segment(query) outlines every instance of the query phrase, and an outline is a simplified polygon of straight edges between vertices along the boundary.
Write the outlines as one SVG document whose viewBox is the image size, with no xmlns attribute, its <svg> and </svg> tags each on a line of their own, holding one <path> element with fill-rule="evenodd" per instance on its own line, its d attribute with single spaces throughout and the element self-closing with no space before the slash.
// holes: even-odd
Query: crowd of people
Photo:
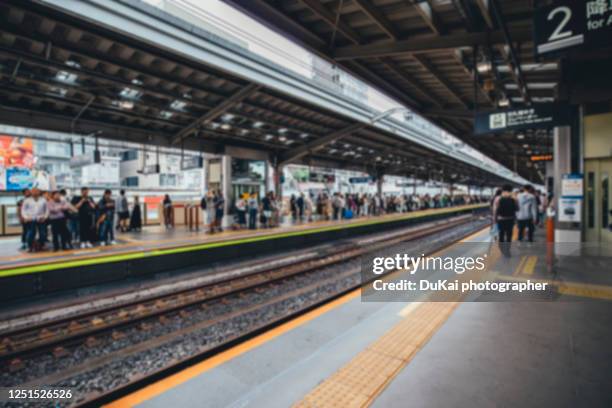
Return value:
<svg viewBox="0 0 612 408">
<path fill-rule="evenodd" d="M 515 224 L 517 226 L 518 240 L 532 242 L 534 241 L 534 231 L 537 226 L 542 226 L 546 209 L 547 209 L 550 198 L 530 185 L 526 185 L 517 190 L 513 190 L 512 185 L 506 185 L 496 191 L 495 195 L 491 201 L 492 216 L 493 220 L 492 232 L 500 244 L 500 248 L 505 255 L 509 255 L 510 243 L 512 242 Z"/>
<path fill-rule="evenodd" d="M 278 226 L 284 214 L 290 217 L 292 223 L 309 222 L 316 220 L 338 220 L 394 213 L 401 213 L 432 208 L 440 208 L 475 203 L 485 202 L 489 199 L 470 195 L 449 195 L 445 194 L 429 195 L 409 195 L 405 194 L 391 195 L 336 193 L 330 194 L 323 192 L 316 195 L 306 193 L 292 194 L 286 203 L 282 203 L 275 196 L 274 192 L 268 192 L 259 203 L 256 194 L 245 193 L 235 201 L 234 206 L 236 216 L 233 225 L 235 229 L 255 229 L 259 226 L 263 228 L 268 228 Z M 212 226 L 209 231 L 214 232 Z"/>
<path fill-rule="evenodd" d="M 113 198 L 111 190 L 106 190 L 101 198 L 97 203 L 89 194 L 89 190 L 86 186 L 80 189 L 80 195 L 76 195 L 69 199 L 65 190 L 43 192 L 36 188 L 22 190 L 23 197 L 19 201 L 17 206 L 19 219 L 22 226 L 22 249 L 31 252 L 45 250 L 49 242 L 49 228 L 51 232 L 51 240 L 54 251 L 71 249 L 77 246 L 84 248 L 90 248 L 97 244 L 101 246 L 116 244 L 115 237 L 115 229 L 123 232 L 130 231 L 140 231 L 142 227 L 141 211 L 138 196 L 134 197 L 131 213 L 125 191 L 121 189 L 119 197 Z"/>
<path fill-rule="evenodd" d="M 46 250 L 50 242 L 54 251 L 116 244 L 115 232 L 141 231 L 142 227 L 141 209 L 138 196 L 134 197 L 131 206 L 123 189 L 114 198 L 111 190 L 107 190 L 97 202 L 91 197 L 88 187 L 83 187 L 78 194 L 69 198 L 65 190 L 43 192 L 36 188 L 23 190 L 23 196 L 18 203 L 18 216 L 22 226 L 22 249 L 31 252 Z M 322 192 L 318 194 L 301 193 L 292 195 L 283 201 L 271 191 L 260 198 L 258 193 L 244 193 L 231 203 L 230 210 L 234 215 L 232 229 L 243 229 L 272 228 L 280 225 L 286 216 L 294 223 L 309 222 L 316 220 L 339 220 L 393 213 L 400 213 L 433 208 L 440 208 L 487 201 L 482 197 L 466 195 L 392 195 L 333 193 Z M 210 234 L 223 231 L 226 201 L 221 190 L 211 190 L 200 200 L 200 207 L 204 214 L 204 221 Z M 161 203 L 163 225 L 168 229 L 174 228 L 174 204 L 167 193 Z"/>
</svg>

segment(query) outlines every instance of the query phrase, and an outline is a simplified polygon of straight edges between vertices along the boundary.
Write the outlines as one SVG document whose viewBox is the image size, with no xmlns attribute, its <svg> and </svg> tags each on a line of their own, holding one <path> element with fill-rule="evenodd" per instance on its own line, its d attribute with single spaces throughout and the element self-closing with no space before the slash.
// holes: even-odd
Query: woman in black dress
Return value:
<svg viewBox="0 0 612 408">
<path fill-rule="evenodd" d="M 139 202 L 139 197 L 135 195 L 133 207 L 130 219 L 129 231 L 135 231 L 140 232 L 142 228 L 142 223 L 141 210 Z"/>
</svg>

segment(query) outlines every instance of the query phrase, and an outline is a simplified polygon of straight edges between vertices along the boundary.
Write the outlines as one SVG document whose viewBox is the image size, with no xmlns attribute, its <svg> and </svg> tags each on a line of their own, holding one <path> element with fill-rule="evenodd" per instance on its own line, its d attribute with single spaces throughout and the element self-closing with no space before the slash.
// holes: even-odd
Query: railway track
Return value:
<svg viewBox="0 0 612 408">
<path fill-rule="evenodd" d="M 401 242 L 412 241 L 473 223 L 475 218 L 467 215 L 378 236 L 356 239 L 325 250 L 315 256 L 289 263 L 280 267 L 267 268 L 261 264 L 250 273 L 169 293 L 145 298 L 5 332 L 0 335 L 0 364 L 18 376 L 22 370 L 27 371 L 28 361 L 32 361 L 42 355 L 60 361 L 80 347 L 94 349 L 109 340 L 120 343 L 134 332 L 148 333 L 154 331 L 162 334 L 120 348 L 112 354 L 114 361 L 125 361 L 143 351 L 159 348 L 200 331 L 212 331 L 226 322 L 245 320 L 244 327 L 231 332 L 220 341 L 194 348 L 191 353 L 167 360 L 163 367 L 132 377 L 126 382 L 110 389 L 93 390 L 76 403 L 86 406 L 96 406 L 188 365 L 244 338 L 255 334 L 342 294 L 360 285 L 358 260 L 360 256 Z M 95 372 L 108 366 L 109 356 L 105 354 L 92 358 L 57 372 L 30 379 L 29 384 L 61 384 L 63 379 L 77 377 L 86 371 Z M 275 312 L 273 317 L 265 319 L 248 319 L 249 314 L 257 315 L 284 303 L 288 306 Z M 228 309 L 224 312 L 198 320 L 192 318 L 212 308 Z M 191 320 L 195 320 L 184 327 L 164 333 L 163 327 Z M 241 306 L 239 301 L 250 296 L 258 297 L 259 301 Z M 265 297 L 284 285 L 288 288 L 273 296 Z M 291 305 L 291 300 L 304 299 L 299 306 Z M 338 272 L 338 266 L 344 266 L 342 271 Z M 233 301 L 238 307 L 229 307 Z M 324 293 L 323 297 L 312 293 Z"/>
</svg>

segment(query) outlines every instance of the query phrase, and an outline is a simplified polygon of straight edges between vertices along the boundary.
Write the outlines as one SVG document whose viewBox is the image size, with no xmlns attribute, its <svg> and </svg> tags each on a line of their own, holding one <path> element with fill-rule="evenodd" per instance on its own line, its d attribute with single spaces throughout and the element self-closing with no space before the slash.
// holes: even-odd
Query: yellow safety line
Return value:
<svg viewBox="0 0 612 408">
<path fill-rule="evenodd" d="M 104 406 L 110 408 L 119 408 L 132 407 L 163 393 L 195 377 L 243 354 L 285 333 L 290 331 L 343 304 L 359 296 L 360 294 L 360 289 L 356 289 L 337 299 L 285 323 L 227 350 L 175 374 L 165 378 L 142 389 Z"/>
<path fill-rule="evenodd" d="M 424 345 L 447 319 L 459 302 L 432 302 L 421 304 L 384 335 L 369 346 L 304 397 L 301 401 L 297 402 L 294 407 L 302 408 L 321 407 L 364 407 L 369 405 L 382 391 Z"/>
<path fill-rule="evenodd" d="M 459 304 L 459 300 L 448 302 L 425 302 L 407 306 L 399 313 L 403 319 L 350 361 L 321 383 L 295 404 L 294 408 L 360 407 L 367 407 L 374 401 L 446 321 Z M 493 265 L 502 254 L 495 247 L 486 265 Z M 469 279 L 466 273 L 461 280 Z"/>
<path fill-rule="evenodd" d="M 535 267 L 537 263 L 538 257 L 533 255 L 528 257 L 523 269 L 523 274 L 528 276 L 532 276 L 534 273 Z"/>
<path fill-rule="evenodd" d="M 593 284 L 585 284 L 573 282 L 569 282 L 553 281 L 545 279 L 535 279 L 531 278 L 529 279 L 518 277 L 502 276 L 501 280 L 524 282 L 528 280 L 534 283 L 545 283 L 557 288 L 558 293 L 571 296 L 608 300 L 612 300 L 612 286 Z"/>
<path fill-rule="evenodd" d="M 526 261 L 527 257 L 525 256 L 521 256 L 520 260 L 517 266 L 512 275 L 515 276 L 517 276 L 522 273 L 521 272 L 523 266 Z"/>
<path fill-rule="evenodd" d="M 163 393 L 226 362 L 231 360 L 276 338 L 330 311 L 359 296 L 362 288 L 358 288 L 335 300 L 319 307 L 260 335 L 186 369 L 106 405 L 109 408 L 121 408 L 132 407 Z M 488 226 L 462 239 L 459 243 L 468 241 L 482 233 Z"/>
<path fill-rule="evenodd" d="M 182 253 L 227 246 L 306 235 L 385 223 L 416 218 L 422 218 L 431 215 L 460 212 L 483 207 L 482 204 L 440 209 L 432 209 L 415 212 L 400 216 L 394 215 L 388 215 L 381 217 L 371 217 L 341 223 L 335 222 L 325 226 L 306 229 L 300 226 L 285 229 L 269 234 L 262 234 L 242 235 L 239 239 L 205 242 L 197 244 L 159 249 L 147 249 L 131 252 L 118 253 L 90 258 L 80 258 L 68 260 L 61 259 L 57 260 L 49 260 L 44 263 L 29 264 L 20 266 L 10 266 L 6 269 L 0 268 L 0 278 L 26 274 L 44 272 L 52 270 L 131 260 L 156 256 Z"/>
</svg>

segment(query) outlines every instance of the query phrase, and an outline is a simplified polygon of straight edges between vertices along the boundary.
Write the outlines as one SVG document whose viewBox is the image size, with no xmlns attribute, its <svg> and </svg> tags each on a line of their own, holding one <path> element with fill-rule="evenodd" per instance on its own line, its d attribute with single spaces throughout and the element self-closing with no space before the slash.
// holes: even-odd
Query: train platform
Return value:
<svg viewBox="0 0 612 408">
<path fill-rule="evenodd" d="M 350 236 L 354 234 L 375 232 L 460 214 L 486 210 L 487 204 L 470 205 L 338 221 L 321 221 L 283 226 L 271 229 L 247 230 L 226 230 L 220 233 L 208 234 L 202 229 L 196 232 L 179 228 L 168 230 L 160 227 L 138 233 L 118 234 L 118 245 L 54 252 L 50 251 L 31 254 L 18 251 L 19 243 L 17 238 L 6 239 L 0 258 L 0 280 L 7 299 L 42 293 L 118 280 L 131 276 L 150 274 L 198 265 L 204 261 L 213 262 L 308 245 Z M 110 263 L 114 268 L 107 268 Z"/>
<path fill-rule="evenodd" d="M 489 269 L 494 271 L 498 282 L 527 279 L 550 282 L 554 293 L 551 297 L 497 301 L 484 295 L 481 301 L 383 302 L 365 301 L 360 290 L 353 291 L 338 299 L 112 403 L 107 407 L 258 407 L 366 407 L 463 407 L 468 406 L 541 407 L 609 407 L 612 403 L 609 387 L 612 378 L 610 342 L 612 338 L 612 288 L 611 273 L 590 286 L 578 277 L 589 263 L 601 265 L 611 255 L 604 249 L 589 248 L 589 254 L 555 253 L 554 270 L 548 270 L 545 255 L 534 250 L 535 245 L 514 243 L 511 259 L 502 256 L 486 229 L 461 241 L 474 244 L 474 251 L 486 244 L 494 256 L 489 261 Z M 469 256 L 464 245 L 456 244 L 440 252 L 441 256 Z"/>
</svg>

